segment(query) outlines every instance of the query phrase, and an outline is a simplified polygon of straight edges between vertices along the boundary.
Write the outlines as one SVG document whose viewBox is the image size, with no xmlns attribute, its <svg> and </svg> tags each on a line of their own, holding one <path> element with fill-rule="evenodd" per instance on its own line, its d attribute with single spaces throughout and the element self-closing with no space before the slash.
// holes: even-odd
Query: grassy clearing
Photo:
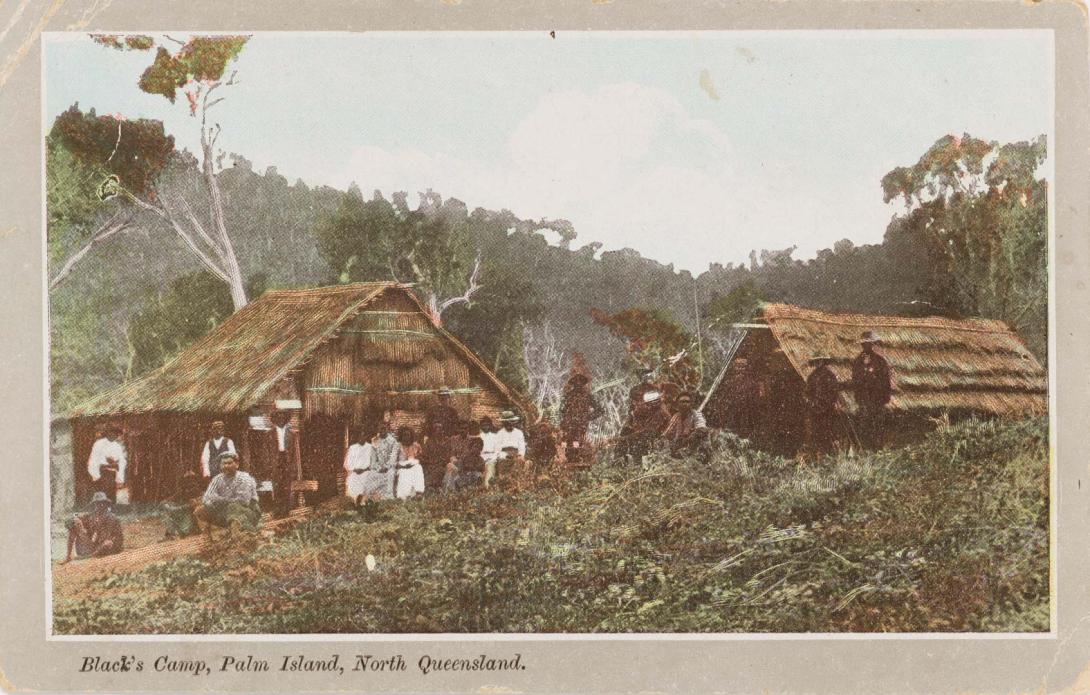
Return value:
<svg viewBox="0 0 1090 695">
<path fill-rule="evenodd" d="M 253 538 L 213 554 L 154 565 L 140 572 L 109 577 L 78 597 L 54 597 L 55 630 L 64 633 L 586 632 L 641 631 L 747 632 L 846 631 L 1039 631 L 1048 630 L 1048 478 L 1046 422 L 1038 419 L 1009 423 L 971 421 L 939 431 L 917 445 L 855 458 L 843 457 L 805 465 L 756 452 L 725 434 L 712 464 L 656 458 L 642 469 L 599 466 L 575 481 L 554 481 L 515 496 L 498 491 L 431 498 L 413 504 L 383 503 L 367 518 L 350 511 L 319 514 L 269 543 Z M 369 552 L 378 560 L 373 573 L 363 563 Z"/>
</svg>

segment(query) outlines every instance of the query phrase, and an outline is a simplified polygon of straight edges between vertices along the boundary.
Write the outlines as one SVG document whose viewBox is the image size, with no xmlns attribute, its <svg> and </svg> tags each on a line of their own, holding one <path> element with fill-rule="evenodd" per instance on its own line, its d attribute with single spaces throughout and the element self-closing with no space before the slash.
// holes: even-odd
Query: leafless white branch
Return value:
<svg viewBox="0 0 1090 695">
<path fill-rule="evenodd" d="M 94 232 L 88 242 L 76 252 L 69 257 L 51 281 L 49 286 L 50 290 L 54 289 L 70 274 L 72 270 L 96 245 L 100 244 L 116 234 L 129 229 L 134 216 L 129 212 L 120 212 L 113 215 Z"/>
<path fill-rule="evenodd" d="M 437 308 L 439 316 L 448 308 L 457 304 L 470 304 L 472 297 L 480 288 L 479 279 L 482 261 L 482 256 L 480 251 L 478 251 L 469 279 L 467 290 L 460 296 L 447 299 L 439 303 Z"/>
</svg>

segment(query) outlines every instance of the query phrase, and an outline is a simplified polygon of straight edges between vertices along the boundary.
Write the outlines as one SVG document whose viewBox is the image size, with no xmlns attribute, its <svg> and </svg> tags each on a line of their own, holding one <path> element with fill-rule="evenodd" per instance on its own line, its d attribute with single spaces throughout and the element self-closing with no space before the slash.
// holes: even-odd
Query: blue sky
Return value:
<svg viewBox="0 0 1090 695">
<path fill-rule="evenodd" d="M 780 32 L 558 33 L 396 33 L 333 34 L 258 33 L 237 59 L 238 80 L 213 113 L 224 129 L 218 145 L 252 160 L 259 171 L 272 164 L 289 179 L 344 188 L 354 180 L 365 192 L 432 189 L 475 206 L 510 209 L 522 217 L 562 217 L 574 222 L 580 244 L 598 240 L 608 249 L 631 247 L 650 257 L 698 272 L 712 262 L 740 262 L 752 248 L 798 247 L 802 258 L 845 237 L 857 243 L 879 243 L 896 206 L 883 204 L 879 179 L 894 166 L 913 163 L 939 136 L 962 133 L 1007 142 L 1052 133 L 1052 40 L 1050 31 L 974 32 Z M 162 120 L 181 146 L 195 147 L 198 128 L 183 105 L 140 92 L 135 83 L 152 55 L 108 50 L 80 34 L 45 34 L 46 123 L 77 100 L 84 109 Z"/>
</svg>

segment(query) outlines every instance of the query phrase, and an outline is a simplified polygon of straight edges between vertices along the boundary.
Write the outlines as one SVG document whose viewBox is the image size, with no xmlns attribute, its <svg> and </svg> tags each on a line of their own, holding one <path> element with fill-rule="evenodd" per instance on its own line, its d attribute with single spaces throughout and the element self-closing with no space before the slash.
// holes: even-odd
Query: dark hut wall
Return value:
<svg viewBox="0 0 1090 695">
<path fill-rule="evenodd" d="M 120 427 L 127 457 L 126 477 L 132 503 L 165 499 L 175 492 L 182 475 L 188 470 L 200 474 L 200 452 L 210 433 L 210 422 L 224 419 L 228 435 L 242 449 L 247 426 L 246 417 L 236 414 L 180 413 L 155 413 L 119 416 L 115 418 L 80 418 L 73 420 L 73 464 L 77 504 L 83 504 L 91 497 L 92 489 L 87 464 L 93 444 L 111 423 Z"/>
</svg>

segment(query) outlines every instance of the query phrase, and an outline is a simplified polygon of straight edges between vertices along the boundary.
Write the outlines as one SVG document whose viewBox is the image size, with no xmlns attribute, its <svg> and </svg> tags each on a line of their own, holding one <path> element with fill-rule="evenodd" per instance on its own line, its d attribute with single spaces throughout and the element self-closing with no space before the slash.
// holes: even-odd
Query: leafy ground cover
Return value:
<svg viewBox="0 0 1090 695">
<path fill-rule="evenodd" d="M 913 446 L 859 456 L 832 457 L 805 464 L 761 453 L 724 434 L 711 464 L 653 456 L 645 466 L 621 468 L 601 463 L 575 478 L 550 478 L 532 489 L 437 496 L 412 503 L 381 503 L 363 514 L 328 509 L 274 538 L 248 537 L 198 557 L 186 557 L 103 579 L 74 596 L 54 596 L 55 629 L 58 633 L 615 632 L 1047 631 L 1048 627 L 1048 453 L 1046 421 L 1034 419 L 1016 422 L 970 421 L 942 428 Z"/>
</svg>

